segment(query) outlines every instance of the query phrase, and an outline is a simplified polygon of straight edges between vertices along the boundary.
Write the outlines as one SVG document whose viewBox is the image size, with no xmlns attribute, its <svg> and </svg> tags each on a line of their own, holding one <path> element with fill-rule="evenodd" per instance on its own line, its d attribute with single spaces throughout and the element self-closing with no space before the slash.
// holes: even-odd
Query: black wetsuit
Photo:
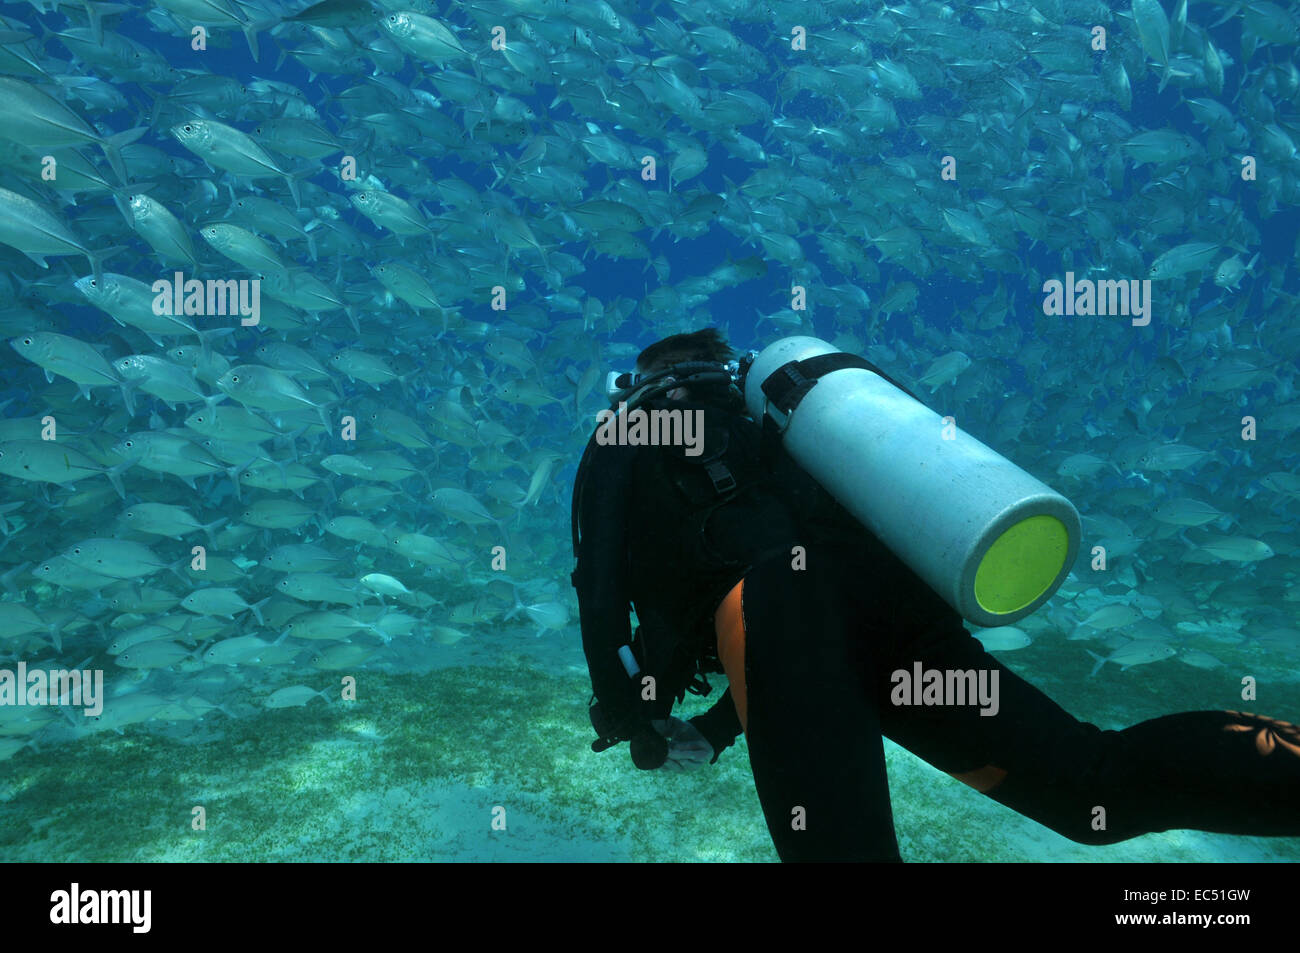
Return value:
<svg viewBox="0 0 1300 953">
<path fill-rule="evenodd" d="M 1300 730 L 1289 724 L 1242 713 L 1207 711 L 1169 715 L 1116 732 L 1080 722 L 987 653 L 950 607 L 878 541 L 863 530 L 754 423 L 740 413 L 710 404 L 656 403 L 648 408 L 703 409 L 708 423 L 703 458 L 726 441 L 722 462 L 738 486 L 726 493 L 727 477 L 685 457 L 680 447 L 589 446 L 575 491 L 575 514 L 582 529 L 574 581 L 593 688 L 619 738 L 629 738 L 664 711 L 643 703 L 615 653 L 629 638 L 628 602 L 634 603 L 649 645 L 675 644 L 674 662 L 660 664 L 661 697 L 680 696 L 697 660 L 715 656 L 714 609 L 739 580 L 743 581 L 743 681 L 748 749 L 758 793 L 777 851 L 783 860 L 898 860 L 881 735 L 989 796 L 1077 842 L 1103 844 L 1174 827 L 1254 835 L 1300 835 Z M 988 717 L 975 705 L 905 706 L 892 703 L 893 672 L 912 672 L 917 661 L 926 669 L 997 672 L 998 712 Z M 742 730 L 729 690 L 709 712 L 692 720 L 719 754 Z"/>
</svg>

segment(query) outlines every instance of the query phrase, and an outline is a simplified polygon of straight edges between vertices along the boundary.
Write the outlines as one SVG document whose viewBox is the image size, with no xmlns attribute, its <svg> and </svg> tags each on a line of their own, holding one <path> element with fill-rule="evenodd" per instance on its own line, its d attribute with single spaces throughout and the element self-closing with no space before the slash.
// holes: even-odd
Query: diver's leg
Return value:
<svg viewBox="0 0 1300 953">
<path fill-rule="evenodd" d="M 907 749 L 1005 805 L 1080 843 L 1107 844 L 1154 831 L 1182 828 L 1237 834 L 1300 836 L 1300 729 L 1287 723 L 1236 712 L 1198 711 L 1155 718 L 1122 730 L 1103 730 L 1077 719 L 989 655 L 954 615 L 890 643 L 888 668 L 911 670 L 913 659 L 940 670 L 983 670 L 997 674 L 997 714 L 985 716 L 974 706 L 901 707 L 890 704 L 887 676 L 877 684 L 883 733 Z"/>
<path fill-rule="evenodd" d="M 844 593 L 833 572 L 791 569 L 788 560 L 780 559 L 755 566 L 742 584 L 743 624 L 743 676 L 737 670 L 736 652 L 728 668 L 732 693 L 746 728 L 749 755 L 762 808 L 779 855 L 783 861 L 899 861 L 876 706 L 865 698 L 860 678 L 863 646 L 854 636 L 857 621 L 845 609 Z"/>
</svg>

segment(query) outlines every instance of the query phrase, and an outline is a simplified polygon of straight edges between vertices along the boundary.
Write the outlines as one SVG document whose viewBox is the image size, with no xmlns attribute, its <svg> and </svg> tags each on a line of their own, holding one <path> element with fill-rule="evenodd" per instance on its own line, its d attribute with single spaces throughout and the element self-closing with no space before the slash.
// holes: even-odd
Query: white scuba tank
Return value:
<svg viewBox="0 0 1300 953">
<path fill-rule="evenodd" d="M 960 614 L 976 626 L 1005 626 L 1036 611 L 1064 581 L 1077 554 L 1081 527 L 1078 512 L 1067 499 L 870 370 L 858 367 L 840 368 L 820 376 L 788 415 L 772 405 L 762 389 L 769 377 L 790 363 L 840 351 L 818 338 L 795 336 L 776 341 L 757 355 L 745 376 L 745 402 L 756 421 L 768 415 L 782 433 L 783 443 L 790 456 Z"/>
</svg>

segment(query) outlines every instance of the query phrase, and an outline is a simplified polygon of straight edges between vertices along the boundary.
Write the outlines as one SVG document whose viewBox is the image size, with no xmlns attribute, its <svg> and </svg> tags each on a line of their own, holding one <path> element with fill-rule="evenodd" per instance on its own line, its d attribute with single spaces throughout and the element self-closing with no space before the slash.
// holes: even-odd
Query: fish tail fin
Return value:
<svg viewBox="0 0 1300 953">
<path fill-rule="evenodd" d="M 133 461 L 127 461 L 108 468 L 104 472 L 120 498 L 125 500 L 126 496 L 120 474 L 133 465 Z"/>
<path fill-rule="evenodd" d="M 102 286 L 104 274 L 103 269 L 103 263 L 119 253 L 128 250 L 127 246 L 118 245 L 109 247 L 96 252 L 95 251 L 87 252 L 86 256 L 91 266 L 95 280 Z"/>
<path fill-rule="evenodd" d="M 228 399 L 228 395 L 223 392 L 218 392 L 217 394 L 209 395 L 202 398 L 206 408 L 209 412 L 224 400 Z"/>
<path fill-rule="evenodd" d="M 249 610 L 252 611 L 258 622 L 259 626 L 265 626 L 265 622 L 262 615 L 261 610 L 274 596 L 268 596 L 255 604 L 249 604 Z"/>
<path fill-rule="evenodd" d="M 12 568 L 6 572 L 0 575 L 0 584 L 9 595 L 19 596 L 19 589 L 15 583 L 15 579 L 23 572 L 31 567 L 33 563 L 28 561 Z"/>
<path fill-rule="evenodd" d="M 396 380 L 403 395 L 408 403 L 411 398 L 410 388 L 408 383 L 411 378 L 421 373 L 422 368 L 417 368 L 405 374 L 396 376 Z"/>
<path fill-rule="evenodd" d="M 96 285 L 102 287 L 103 283 L 103 254 L 87 251 L 86 256 L 92 272 Z M 42 259 L 25 252 L 24 253 L 30 258 L 43 268 L 48 267 Z"/>
<path fill-rule="evenodd" d="M 91 2 L 91 0 L 83 0 L 83 7 L 88 19 L 93 38 L 96 44 L 103 46 L 103 27 L 102 16 L 96 4 Z"/>
<path fill-rule="evenodd" d="M 134 217 L 130 209 L 129 202 L 129 191 L 125 189 L 113 189 L 113 201 L 123 218 L 128 227 L 132 227 L 134 223 Z"/>
<path fill-rule="evenodd" d="M 191 556 L 185 555 L 165 568 L 174 574 L 188 587 L 192 587 L 195 581 L 182 573 L 181 569 L 189 564 Z"/>
<path fill-rule="evenodd" d="M 241 26 L 252 57 L 254 62 L 258 62 L 259 58 L 258 40 L 257 37 L 258 25 L 251 21 L 247 21 Z"/>
<path fill-rule="evenodd" d="M 332 433 L 331 425 L 327 410 L 341 403 L 341 400 L 316 405 L 324 430 L 328 434 Z"/>
<path fill-rule="evenodd" d="M 128 178 L 120 152 L 122 148 L 141 138 L 148 130 L 150 126 L 139 126 L 122 132 L 111 135 L 103 139 L 99 143 L 104 154 L 119 181 L 125 185 Z"/>
<path fill-rule="evenodd" d="M 1090 650 L 1086 650 L 1088 655 L 1097 660 L 1096 664 L 1090 672 L 1088 677 L 1092 677 L 1095 676 L 1105 663 L 1107 659 L 1094 653 Z"/>
<path fill-rule="evenodd" d="M 235 333 L 236 328 L 232 327 L 219 327 L 204 331 L 200 331 L 196 334 L 199 340 L 201 352 L 205 360 L 210 357 L 211 351 L 211 340 L 227 336 Z M 228 395 L 222 394 L 221 397 L 223 399 Z"/>
<path fill-rule="evenodd" d="M 242 502 L 240 479 L 245 471 L 256 461 L 250 460 L 241 464 L 228 468 L 227 471 L 231 479 L 233 487 L 233 493 L 236 500 Z"/>
<path fill-rule="evenodd" d="M 207 537 L 211 548 L 215 549 L 216 547 L 214 536 L 214 531 L 229 521 L 229 517 L 224 517 L 200 527 Z M 236 492 L 238 495 L 238 487 L 236 487 Z"/>
<path fill-rule="evenodd" d="M 296 463 L 301 462 L 297 447 L 297 441 L 309 431 L 311 425 L 304 426 L 275 439 L 275 445 L 278 449 L 283 448 L 289 451 L 291 462 Z M 278 466 L 283 476 L 287 476 L 287 471 L 285 467 L 285 461 L 277 459 L 271 461 Z"/>
<path fill-rule="evenodd" d="M 1221 25 L 1231 19 L 1239 13 L 1243 3 L 1237 2 L 1232 4 L 1219 20 L 1210 27 L 1212 29 Z"/>
<path fill-rule="evenodd" d="M 136 413 L 136 406 L 135 402 L 134 391 L 139 385 L 139 381 L 121 381 L 118 385 L 122 393 L 124 403 L 129 414 L 134 417 Z"/>
</svg>

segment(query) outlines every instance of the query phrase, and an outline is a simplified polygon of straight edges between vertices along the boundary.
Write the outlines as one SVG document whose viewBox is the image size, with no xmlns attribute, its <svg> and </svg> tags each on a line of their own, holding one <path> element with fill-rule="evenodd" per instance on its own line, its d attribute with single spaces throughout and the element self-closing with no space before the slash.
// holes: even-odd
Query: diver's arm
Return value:
<svg viewBox="0 0 1300 953">
<path fill-rule="evenodd" d="M 576 553 L 577 565 L 572 578 L 577 592 L 582 639 L 593 690 L 609 723 L 620 737 L 629 737 L 632 726 L 641 720 L 636 686 L 618 658 L 618 648 L 630 643 L 627 537 L 627 515 L 635 447 L 601 446 L 594 443 L 588 447 L 584 478 L 575 487 L 574 504 L 581 531 Z"/>
<path fill-rule="evenodd" d="M 694 717 L 689 720 L 711 745 L 715 754 L 709 763 L 716 763 L 723 750 L 732 745 L 743 730 L 741 725 L 728 687 L 716 703 L 705 713 Z"/>
</svg>

